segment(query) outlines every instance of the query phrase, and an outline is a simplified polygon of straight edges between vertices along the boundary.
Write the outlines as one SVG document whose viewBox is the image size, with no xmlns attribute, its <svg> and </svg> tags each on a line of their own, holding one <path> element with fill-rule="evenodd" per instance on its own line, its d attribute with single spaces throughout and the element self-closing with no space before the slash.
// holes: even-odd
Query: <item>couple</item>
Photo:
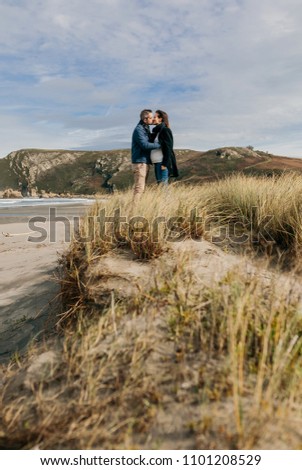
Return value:
<svg viewBox="0 0 302 470">
<path fill-rule="evenodd" d="M 144 191 L 146 182 L 148 176 L 150 165 L 154 163 L 156 180 L 158 184 L 168 184 L 168 176 L 177 177 L 178 173 L 175 156 L 173 149 L 173 135 L 169 125 L 168 115 L 163 111 L 157 109 L 153 118 L 152 110 L 148 109 L 144 109 L 140 114 L 140 120 L 133 133 L 132 140 L 132 164 L 134 175 L 134 201 L 138 200 Z M 150 131 L 150 125 L 154 125 L 153 132 Z"/>
</svg>

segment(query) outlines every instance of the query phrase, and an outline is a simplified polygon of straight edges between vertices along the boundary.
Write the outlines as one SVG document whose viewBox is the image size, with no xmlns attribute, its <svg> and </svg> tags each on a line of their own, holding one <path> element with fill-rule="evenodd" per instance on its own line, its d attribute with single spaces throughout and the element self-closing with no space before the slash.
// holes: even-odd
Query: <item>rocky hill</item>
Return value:
<svg viewBox="0 0 302 470">
<path fill-rule="evenodd" d="M 60 194 L 93 194 L 99 192 L 110 192 L 114 189 L 124 189 L 133 183 L 129 149 L 105 151 L 79 151 L 57 150 L 23 149 L 11 153 L 6 157 L 0 160 L 0 192 L 10 188 L 14 190 L 20 190 L 23 196 L 44 192 L 50 192 Z M 225 147 L 204 152 L 189 150 L 176 150 L 176 155 L 180 171 L 179 181 L 191 183 L 199 183 L 203 181 L 220 178 L 234 172 L 240 171 L 246 174 L 262 174 L 269 175 L 287 170 L 295 170 L 302 171 L 302 160 L 298 158 L 279 157 L 249 148 L 237 147 Z M 151 174 L 150 182 L 154 181 L 153 172 Z"/>
<path fill-rule="evenodd" d="M 131 171 L 129 150 L 101 151 L 77 151 L 55 150 L 23 149 L 11 153 L 6 157 L 0 160 L 0 191 L 9 188 L 21 191 L 23 195 L 46 191 L 60 194 L 64 193 L 79 194 L 91 194 L 111 190 L 115 180 L 119 181 L 117 173 L 121 171 L 126 178 Z M 123 187 L 120 181 L 119 186 Z"/>
</svg>

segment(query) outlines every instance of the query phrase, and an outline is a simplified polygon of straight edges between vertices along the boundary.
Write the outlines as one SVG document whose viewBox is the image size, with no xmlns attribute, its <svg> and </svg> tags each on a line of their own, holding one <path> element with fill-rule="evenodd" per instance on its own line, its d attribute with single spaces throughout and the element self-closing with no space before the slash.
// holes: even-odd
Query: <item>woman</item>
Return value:
<svg viewBox="0 0 302 470">
<path fill-rule="evenodd" d="M 175 177 L 179 176 L 175 155 L 173 148 L 173 135 L 169 125 L 169 121 L 167 113 L 158 109 L 154 114 L 153 122 L 154 128 L 151 135 L 152 142 L 158 141 L 162 148 L 151 151 L 151 160 L 155 168 L 155 176 L 158 184 L 162 183 L 164 184 L 168 184 L 168 177 Z"/>
</svg>

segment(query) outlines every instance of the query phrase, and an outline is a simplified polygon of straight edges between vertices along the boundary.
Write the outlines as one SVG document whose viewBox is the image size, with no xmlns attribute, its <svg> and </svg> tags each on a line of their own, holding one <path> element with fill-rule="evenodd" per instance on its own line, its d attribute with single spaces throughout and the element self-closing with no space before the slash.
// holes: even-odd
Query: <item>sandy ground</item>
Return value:
<svg viewBox="0 0 302 470">
<path fill-rule="evenodd" d="M 60 310 L 58 295 L 59 285 L 56 279 L 56 273 L 59 257 L 67 248 L 74 230 L 74 226 L 87 209 L 87 205 L 74 204 L 57 207 L 55 213 L 50 214 L 48 206 L 37 208 L 0 208 L 0 363 L 8 361 L 16 350 L 22 352 L 31 340 L 41 338 L 43 334 L 51 329 L 55 316 Z M 229 271 L 235 269 L 262 278 L 264 283 L 273 281 L 278 283 L 285 294 L 293 289 L 302 294 L 301 280 L 287 274 L 282 274 L 258 267 L 248 258 L 229 253 L 205 240 L 199 242 L 189 240 L 174 246 L 168 257 L 147 264 L 138 262 L 132 254 L 122 251 L 105 255 L 96 266 L 91 267 L 96 283 L 92 285 L 90 295 L 99 301 L 99 296 L 110 296 L 113 290 L 117 298 L 130 295 L 142 285 L 149 285 L 159 263 L 165 263 L 168 270 L 171 264 L 185 256 L 184 261 L 201 283 L 210 285 Z M 40 217 L 33 221 L 32 217 Z"/>
<path fill-rule="evenodd" d="M 56 271 L 58 258 L 68 246 L 75 222 L 86 211 L 88 206 L 77 203 L 63 206 L 54 206 L 55 212 L 50 216 L 49 207 L 0 208 L 0 362 L 6 362 L 16 350 L 22 351 L 32 339 L 39 338 L 51 325 L 54 314 L 59 308 L 59 302 L 58 298 L 59 286 L 56 280 Z M 33 221 L 32 217 L 40 217 Z"/>
</svg>

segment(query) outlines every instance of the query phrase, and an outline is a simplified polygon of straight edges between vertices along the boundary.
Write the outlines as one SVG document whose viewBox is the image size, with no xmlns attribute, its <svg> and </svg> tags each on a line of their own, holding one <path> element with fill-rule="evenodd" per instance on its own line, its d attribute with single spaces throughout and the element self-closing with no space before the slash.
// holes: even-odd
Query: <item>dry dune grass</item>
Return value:
<svg viewBox="0 0 302 470">
<path fill-rule="evenodd" d="M 103 308 L 91 307 L 90 317 L 84 308 L 73 325 L 65 328 L 64 337 L 60 343 L 33 349 L 23 361 L 9 367 L 1 405 L 1 446 L 7 448 L 27 448 L 38 447 L 43 449 L 92 448 L 208 448 L 212 449 L 275 448 L 299 448 L 301 441 L 301 359 L 301 314 L 298 309 L 298 298 L 293 291 L 282 297 L 273 283 L 266 283 L 265 289 L 259 278 L 236 271 L 230 272 L 212 287 L 204 287 L 187 268 L 185 257 L 165 271 L 156 272 L 153 287 L 121 302 L 116 302 L 112 293 L 110 305 Z M 35 364 L 40 361 L 40 367 L 35 371 Z"/>
<path fill-rule="evenodd" d="M 224 242 L 236 243 L 246 233 L 253 232 L 253 239 L 243 240 L 251 247 L 255 238 L 270 233 L 279 258 L 294 257 L 300 252 L 301 240 L 300 210 L 302 197 L 302 179 L 295 175 L 285 175 L 277 179 L 261 179 L 237 177 L 200 187 L 169 187 L 167 192 L 158 189 L 148 191 L 138 206 L 132 207 L 130 192 L 111 199 L 106 206 L 96 205 L 84 222 L 80 234 L 61 263 L 62 275 L 61 281 L 65 310 L 58 320 L 61 336 L 30 349 L 26 357 L 14 361 L 4 371 L 4 390 L 1 398 L 0 417 L 0 447 L 7 448 L 75 449 L 105 448 L 194 449 L 301 448 L 302 322 L 299 293 L 294 287 L 281 291 L 280 284 L 239 268 L 233 268 L 210 285 L 203 283 L 190 266 L 188 252 L 171 257 L 171 243 L 202 236 L 221 242 L 222 235 L 237 223 L 236 239 L 229 236 Z M 149 264 L 158 258 L 147 286 L 144 280 L 137 290 L 118 298 L 113 290 L 104 297 L 92 295 L 96 280 L 94 268 L 104 256 L 120 250 L 127 252 Z M 94 221 L 104 208 L 110 220 L 102 227 Z M 103 277 L 111 275 L 103 271 Z"/>
<path fill-rule="evenodd" d="M 300 257 L 302 242 L 302 176 L 296 173 L 285 173 L 279 177 L 265 178 L 249 177 L 238 175 L 199 187 L 193 186 L 172 185 L 168 188 L 153 188 L 146 192 L 140 202 L 134 208 L 130 191 L 113 198 L 105 203 L 96 204 L 84 221 L 79 235 L 72 245 L 69 253 L 63 261 L 64 279 L 62 288 L 68 314 L 74 310 L 74 305 L 80 303 L 86 292 L 83 276 L 87 271 L 87 267 L 97 262 L 98 258 L 108 252 L 121 247 L 131 250 L 138 259 L 149 260 L 166 252 L 173 243 L 179 243 L 186 239 L 198 240 L 202 237 L 223 246 L 231 246 L 239 250 L 247 250 L 268 255 L 283 268 L 300 268 Z"/>
</svg>

